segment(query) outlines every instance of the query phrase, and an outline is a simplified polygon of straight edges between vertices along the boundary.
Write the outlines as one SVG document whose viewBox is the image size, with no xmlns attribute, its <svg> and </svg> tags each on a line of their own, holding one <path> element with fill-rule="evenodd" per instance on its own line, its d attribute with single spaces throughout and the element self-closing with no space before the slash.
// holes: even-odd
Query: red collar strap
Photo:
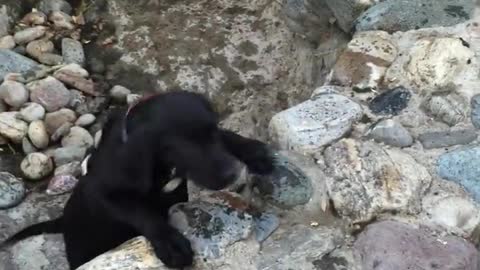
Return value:
<svg viewBox="0 0 480 270">
<path fill-rule="evenodd" d="M 161 93 L 155 93 L 151 94 L 145 95 L 144 96 L 140 98 L 136 101 L 131 104 L 127 110 L 124 116 L 123 122 L 122 133 L 122 140 L 124 143 L 126 142 L 128 138 L 127 127 L 127 118 L 130 112 L 133 108 L 141 103 L 146 101 L 153 97 L 154 97 L 160 94 Z"/>
</svg>

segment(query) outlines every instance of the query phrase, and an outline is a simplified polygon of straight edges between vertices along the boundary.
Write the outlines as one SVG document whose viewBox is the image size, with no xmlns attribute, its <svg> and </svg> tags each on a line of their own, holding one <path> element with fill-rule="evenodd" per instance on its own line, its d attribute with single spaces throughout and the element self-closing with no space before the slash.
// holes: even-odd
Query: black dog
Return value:
<svg viewBox="0 0 480 270">
<path fill-rule="evenodd" d="M 158 95 L 141 102 L 128 112 L 121 110 L 113 113 L 104 127 L 101 142 L 90 158 L 88 174 L 80 179 L 65 207 L 63 215 L 57 219 L 30 226 L 10 238 L 7 242 L 11 243 L 35 234 L 48 233 L 63 233 L 69 265 L 74 269 L 109 250 L 136 236 L 143 235 L 151 242 L 158 257 L 167 267 L 179 268 L 191 265 L 193 260 L 193 253 L 189 241 L 179 232 L 168 224 L 168 209 L 174 204 L 188 200 L 187 178 L 208 189 L 218 190 L 226 187 L 236 179 L 239 166 L 237 160 L 244 162 L 252 173 L 265 174 L 272 172 L 273 163 L 266 145 L 259 141 L 245 138 L 218 127 L 218 117 L 204 97 L 193 93 L 181 91 Z M 180 177 L 185 180 L 172 192 L 166 193 L 162 191 L 163 186 L 174 177 Z"/>
</svg>

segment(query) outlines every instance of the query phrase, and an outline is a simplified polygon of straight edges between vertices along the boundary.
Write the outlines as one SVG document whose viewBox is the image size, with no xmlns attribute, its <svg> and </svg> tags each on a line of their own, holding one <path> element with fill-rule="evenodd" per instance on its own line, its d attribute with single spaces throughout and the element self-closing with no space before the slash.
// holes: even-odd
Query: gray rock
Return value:
<svg viewBox="0 0 480 270">
<path fill-rule="evenodd" d="M 84 114 L 97 114 L 105 110 L 108 105 L 108 98 L 104 97 L 95 97 L 93 98 L 88 98 L 87 97 L 86 102 L 82 103 L 77 106 L 76 105 L 75 111 L 79 114 L 83 115 Z"/>
<path fill-rule="evenodd" d="M 13 142 L 18 144 L 22 142 L 22 139 L 27 135 L 28 125 L 24 121 L 17 119 L 16 115 L 19 113 L 15 112 L 2 112 L 0 115 L 0 133 L 3 137 L 7 138 Z"/>
<path fill-rule="evenodd" d="M 468 144 L 474 141 L 478 136 L 474 129 L 457 129 L 453 130 L 450 130 L 434 132 L 427 132 L 419 135 L 418 139 L 422 144 L 425 149 L 440 148 L 452 146 L 457 145 L 463 145 Z"/>
<path fill-rule="evenodd" d="M 374 1 L 350 0 L 325 0 L 328 6 L 335 16 L 338 24 L 342 30 L 346 32 L 346 33 L 350 33 L 354 24 L 354 22 L 367 8 L 371 6 Z"/>
<path fill-rule="evenodd" d="M 71 30 L 75 28 L 72 17 L 69 15 L 63 12 L 59 11 L 54 11 L 48 16 L 49 21 L 53 22 L 55 28 L 60 29 L 66 29 Z"/>
<path fill-rule="evenodd" d="M 25 197 L 26 191 L 25 187 L 22 181 L 11 174 L 7 172 L 0 172 L 0 209 L 10 208 L 15 206 L 19 204 Z"/>
<path fill-rule="evenodd" d="M 81 127 L 75 126 L 71 128 L 70 127 L 70 132 L 64 137 L 63 137 L 61 142 L 63 147 L 74 146 L 88 148 L 92 146 L 93 146 L 94 142 L 92 135 L 85 129 Z"/>
<path fill-rule="evenodd" d="M 277 114 L 272 119 L 269 125 L 269 131 L 273 141 L 280 146 L 281 149 L 303 152 L 314 152 L 326 145 L 345 136 L 351 129 L 353 123 L 361 118 L 363 111 L 360 105 L 344 96 L 336 94 L 322 94 Z"/>
<path fill-rule="evenodd" d="M 135 103 L 142 98 L 142 96 L 137 94 L 128 94 L 126 100 L 127 100 L 127 104 L 128 106 L 132 106 Z"/>
<path fill-rule="evenodd" d="M 14 40 L 13 36 L 9 35 L 5 36 L 0 38 L 0 49 L 12 49 L 14 48 L 16 44 Z"/>
<path fill-rule="evenodd" d="M 60 55 L 55 54 L 51 53 L 44 53 L 40 55 L 39 54 L 38 61 L 43 64 L 52 66 L 59 65 L 62 63 L 63 63 L 63 57 Z"/>
<path fill-rule="evenodd" d="M 27 71 L 38 67 L 38 63 L 30 59 L 12 51 L 4 49 L 0 49 L 0 82 L 2 82 L 4 77 L 9 73 L 23 73 Z"/>
<path fill-rule="evenodd" d="M 21 153 L 17 152 L 18 153 L 12 153 L 8 151 L 2 151 L 4 152 L 0 152 L 0 171 L 2 171 L 9 172 L 18 177 L 22 177 L 20 168 L 20 164 L 24 157 L 25 156 Z"/>
<path fill-rule="evenodd" d="M 31 153 L 27 155 L 20 165 L 22 171 L 26 178 L 33 180 L 40 180 L 44 178 L 53 172 L 54 167 L 51 158 L 46 155 L 42 153 Z"/>
<path fill-rule="evenodd" d="M 18 118 L 27 122 L 31 122 L 37 120 L 43 120 L 45 116 L 45 109 L 40 104 L 32 102 L 31 102 L 24 104 L 24 105 L 20 110 L 19 114 L 17 116 Z"/>
<path fill-rule="evenodd" d="M 96 119 L 96 117 L 92 114 L 84 114 L 79 117 L 75 123 L 75 125 L 82 127 L 85 127 L 90 125 L 94 123 Z"/>
<path fill-rule="evenodd" d="M 18 32 L 17 31 L 14 35 L 14 39 L 17 45 L 18 44 L 25 44 L 29 42 L 33 41 L 42 37 L 45 35 L 47 28 L 43 26 L 35 26 L 33 27 L 27 28 Z"/>
<path fill-rule="evenodd" d="M 37 103 L 41 105 L 45 108 L 47 112 L 53 112 L 58 110 L 68 105 L 71 99 L 71 95 L 68 89 L 59 81 L 53 77 L 50 76 L 44 79 L 30 83 L 27 86 L 31 93 L 30 97 L 32 101 Z"/>
<path fill-rule="evenodd" d="M 54 175 L 71 175 L 77 177 L 81 175 L 81 162 L 79 161 L 74 161 L 69 163 L 61 165 L 56 168 L 54 172 Z"/>
<path fill-rule="evenodd" d="M 30 41 L 26 47 L 26 52 L 31 56 L 38 59 L 40 55 L 41 55 L 45 53 L 52 53 L 54 50 L 54 43 L 49 40 L 45 39 L 42 39 L 38 40 Z"/>
<path fill-rule="evenodd" d="M 44 13 L 48 15 L 53 11 L 61 11 L 67 14 L 71 14 L 73 9 L 72 8 L 70 4 L 66 1 L 62 0 L 42 0 L 37 3 L 37 8 Z"/>
<path fill-rule="evenodd" d="M 85 78 L 89 77 L 89 72 L 79 65 L 74 63 L 70 63 L 72 64 L 68 64 L 62 67 L 55 72 L 54 75 L 57 73 L 63 73 L 74 76 L 78 77 L 82 77 Z"/>
<path fill-rule="evenodd" d="M 14 0 L 4 0 L 0 1 L 0 37 L 7 35 L 18 19 L 23 11 L 22 2 Z"/>
<path fill-rule="evenodd" d="M 32 122 L 31 122 L 28 129 L 28 136 L 33 145 L 38 149 L 43 149 L 47 147 L 49 143 L 49 136 L 46 129 L 45 123 L 41 120 L 36 120 Z"/>
<path fill-rule="evenodd" d="M 29 93 L 23 84 L 15 81 L 7 80 L 0 85 L 0 98 L 7 104 L 14 108 L 20 108 L 23 104 L 27 102 L 29 98 Z"/>
<path fill-rule="evenodd" d="M 466 146 L 446 153 L 440 156 L 437 162 L 437 171 L 439 176 L 447 180 L 452 181 L 461 185 L 468 191 L 477 202 L 480 202 L 480 186 L 478 183 L 478 179 L 480 179 L 480 160 L 477 158 L 480 154 L 480 146 Z"/>
<path fill-rule="evenodd" d="M 382 221 L 368 226 L 358 237 L 354 246 L 363 269 L 389 270 L 394 269 L 427 269 L 450 270 L 458 269 L 471 270 L 477 270 L 480 265 L 478 259 L 478 253 L 474 246 L 463 239 L 451 236 L 434 236 L 428 229 L 415 227 L 407 224 L 391 221 Z"/>
<path fill-rule="evenodd" d="M 356 31 L 383 30 L 388 32 L 405 31 L 422 28 L 446 26 L 450 26 L 464 22 L 470 19 L 473 14 L 474 8 L 474 2 L 470 0 L 419 0 L 415 1 L 407 0 L 387 0 L 373 6 L 360 16 L 355 27 Z"/>
<path fill-rule="evenodd" d="M 70 122 L 65 122 L 58 128 L 55 131 L 51 136 L 51 140 L 54 142 L 56 142 L 68 134 L 69 134 L 70 130 L 74 125 Z"/>
<path fill-rule="evenodd" d="M 62 148 L 58 148 L 53 151 L 53 158 L 56 166 L 59 166 L 64 165 L 76 161 L 81 162 L 84 158 L 86 154 L 86 149 L 81 147 L 60 147 Z"/>
<path fill-rule="evenodd" d="M 132 93 L 131 92 L 131 91 L 123 86 L 117 85 L 110 90 L 110 94 L 114 100 L 120 103 L 126 103 L 127 96 Z"/>
<path fill-rule="evenodd" d="M 386 119 L 388 120 L 383 120 L 376 124 L 371 130 L 369 135 L 377 142 L 381 142 L 391 146 L 402 147 L 407 147 L 413 145 L 413 138 L 407 129 L 405 128 L 399 123 L 391 119 Z"/>
<path fill-rule="evenodd" d="M 27 136 L 25 136 L 22 141 L 22 149 L 25 154 L 28 154 L 33 153 L 38 151 Z"/>
<path fill-rule="evenodd" d="M 478 95 L 476 95 L 471 98 L 471 121 L 475 128 L 480 129 L 480 94 Z"/>
<path fill-rule="evenodd" d="M 64 108 L 60 109 L 60 110 L 46 114 L 45 119 L 46 126 L 48 134 L 52 134 L 56 132 L 58 128 L 59 128 L 63 125 L 68 122 L 73 124 L 76 120 L 77 118 L 75 112 L 69 109 Z"/>
<path fill-rule="evenodd" d="M 279 218 L 275 215 L 270 213 L 262 213 L 254 216 L 255 227 L 254 229 L 255 233 L 255 237 L 258 242 L 262 242 L 266 240 L 279 226 L 280 222 Z"/>
<path fill-rule="evenodd" d="M 64 38 L 63 40 L 62 38 L 62 55 L 65 63 L 75 63 L 84 66 L 85 62 L 85 56 L 82 44 L 80 42 L 73 39 L 68 38 Z"/>
</svg>

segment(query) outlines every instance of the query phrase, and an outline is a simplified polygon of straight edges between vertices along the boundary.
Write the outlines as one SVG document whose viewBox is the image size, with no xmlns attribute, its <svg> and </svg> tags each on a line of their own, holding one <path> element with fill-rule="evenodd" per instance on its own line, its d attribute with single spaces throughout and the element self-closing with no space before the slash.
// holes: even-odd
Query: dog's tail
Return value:
<svg viewBox="0 0 480 270">
<path fill-rule="evenodd" d="M 47 233 L 59 233 L 63 232 L 62 219 L 60 216 L 59 218 L 31 225 L 31 226 L 27 227 L 10 237 L 2 243 L 0 243 L 0 249 L 10 245 L 18 241 L 22 240 L 31 236 Z"/>
</svg>

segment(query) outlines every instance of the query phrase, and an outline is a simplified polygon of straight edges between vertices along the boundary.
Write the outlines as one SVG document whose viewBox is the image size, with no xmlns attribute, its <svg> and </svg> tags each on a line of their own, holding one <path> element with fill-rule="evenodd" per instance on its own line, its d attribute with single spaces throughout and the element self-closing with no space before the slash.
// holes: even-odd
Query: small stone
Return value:
<svg viewBox="0 0 480 270">
<path fill-rule="evenodd" d="M 399 87 L 386 91 L 377 96 L 370 102 L 369 107 L 372 112 L 376 114 L 391 115 L 398 115 L 402 110 L 406 108 L 411 97 L 410 91 L 403 87 Z"/>
<path fill-rule="evenodd" d="M 6 75 L 10 73 L 23 73 L 29 70 L 33 69 L 38 68 L 38 63 L 24 56 L 13 51 L 4 49 L 0 49 L 0 83 Z"/>
<path fill-rule="evenodd" d="M 36 27 L 31 27 L 20 31 L 15 33 L 14 35 L 14 39 L 16 44 L 25 44 L 29 42 L 40 38 L 44 36 L 46 32 L 46 27 L 42 26 L 34 26 Z"/>
<path fill-rule="evenodd" d="M 106 110 L 109 104 L 108 102 L 108 98 L 104 97 L 96 97 L 94 98 L 87 98 L 87 102 L 78 105 L 75 110 L 78 114 L 87 114 L 91 113 L 92 114 L 96 114 L 100 113 L 105 110 Z"/>
<path fill-rule="evenodd" d="M 67 193 L 72 191 L 77 184 L 79 180 L 75 177 L 71 175 L 56 175 L 52 177 L 52 178 L 49 182 L 46 192 L 49 195 L 59 195 Z"/>
<path fill-rule="evenodd" d="M 25 186 L 21 180 L 17 178 L 13 175 L 7 172 L 0 172 L 0 209 L 5 209 L 13 207 L 17 205 L 24 199 L 26 192 Z"/>
<path fill-rule="evenodd" d="M 81 91 L 76 90 L 72 89 L 74 90 L 70 90 L 72 97 L 72 98 L 69 104 L 69 108 L 72 108 L 76 110 L 80 105 L 85 103 L 87 98 L 86 97 Z"/>
<path fill-rule="evenodd" d="M 79 65 L 75 63 L 71 63 L 64 66 L 55 72 L 54 74 L 59 73 L 65 73 L 70 75 L 75 76 L 86 78 L 90 75 L 89 74 L 88 71 L 83 68 Z"/>
<path fill-rule="evenodd" d="M 74 146 L 88 148 L 92 146 L 93 146 L 94 142 L 93 138 L 87 130 L 81 127 L 80 127 L 75 126 L 70 129 L 70 131 L 66 136 L 62 138 L 62 142 L 61 142 L 63 147 Z"/>
<path fill-rule="evenodd" d="M 441 155 L 437 161 L 437 171 L 439 176 L 447 180 L 452 181 L 463 186 L 472 196 L 477 202 L 480 202 L 480 186 L 478 183 L 478 179 L 480 179 L 480 159 L 478 158 L 480 154 L 480 146 L 465 146 Z"/>
<path fill-rule="evenodd" d="M 21 20 L 20 22 L 27 25 L 31 26 L 40 25 L 44 24 L 46 21 L 46 16 L 44 13 L 36 11 L 32 11 L 24 16 Z"/>
<path fill-rule="evenodd" d="M 42 12 L 48 15 L 49 14 L 53 11 L 61 11 L 67 14 L 71 14 L 73 10 L 71 5 L 66 1 L 62 0 L 42 0 L 37 3 L 37 8 Z"/>
<path fill-rule="evenodd" d="M 59 65 L 63 63 L 63 57 L 59 55 L 50 53 L 46 53 L 39 55 L 38 60 L 38 61 L 43 64 L 52 66 Z"/>
<path fill-rule="evenodd" d="M 47 133 L 45 123 L 41 120 L 38 120 L 31 122 L 28 129 L 28 135 L 30 140 L 34 146 L 38 149 L 43 149 L 47 147 L 49 143 L 49 137 Z"/>
<path fill-rule="evenodd" d="M 82 44 L 80 42 L 73 39 L 68 38 L 64 38 L 63 40 L 62 38 L 62 53 L 65 63 L 75 63 L 81 65 L 79 66 L 84 66 L 85 62 L 85 56 Z"/>
<path fill-rule="evenodd" d="M 27 133 L 28 126 L 25 122 L 20 120 L 16 118 L 17 112 L 2 112 L 0 115 L 0 135 L 10 140 L 15 143 L 20 144 Z"/>
<path fill-rule="evenodd" d="M 26 154 L 35 153 L 33 152 L 38 152 L 38 151 L 32 143 L 27 136 L 25 136 L 22 141 L 22 151 Z"/>
<path fill-rule="evenodd" d="M 15 41 L 13 37 L 14 36 L 8 35 L 7 36 L 1 37 L 0 38 L 0 49 L 5 49 L 9 50 L 14 48 L 16 45 Z"/>
<path fill-rule="evenodd" d="M 56 130 L 54 132 L 51 136 L 51 141 L 56 142 L 63 138 L 65 136 L 70 133 L 70 129 L 74 126 L 71 122 L 65 122 Z"/>
<path fill-rule="evenodd" d="M 431 115 L 437 120 L 441 121 L 451 126 L 454 126 L 467 118 L 468 103 L 464 97 L 457 95 L 451 94 L 447 96 L 443 95 L 433 96 L 429 98 L 422 103 L 422 107 L 425 111 Z"/>
<path fill-rule="evenodd" d="M 68 105 L 70 101 L 71 95 L 67 88 L 59 81 L 53 77 L 50 76 L 44 79 L 30 83 L 26 86 L 30 89 L 31 94 L 30 97 L 32 101 L 37 103 L 41 105 L 45 108 L 47 112 L 51 112 L 56 111 Z"/>
<path fill-rule="evenodd" d="M 475 130 L 471 129 L 455 129 L 457 130 L 452 130 L 433 132 L 427 132 L 419 135 L 418 139 L 422 144 L 425 149 L 441 148 L 448 147 L 456 145 L 465 145 L 470 143 L 474 141 L 478 136 Z"/>
<path fill-rule="evenodd" d="M 61 127 L 63 125 L 68 122 L 73 124 L 76 120 L 77 118 L 75 112 L 69 109 L 64 108 L 55 112 L 49 113 L 47 113 L 45 117 L 45 121 L 48 134 L 52 134 L 57 131 L 57 129 Z"/>
<path fill-rule="evenodd" d="M 64 147 L 58 148 L 54 150 L 52 155 L 56 166 L 60 166 L 63 165 L 73 162 L 81 162 L 84 158 L 86 154 L 86 149 L 81 147 L 77 147 L 73 146 L 75 147 Z"/>
<path fill-rule="evenodd" d="M 475 128 L 480 129 L 480 94 L 476 95 L 471 98 L 471 121 Z"/>
<path fill-rule="evenodd" d="M 25 103 L 20 110 L 19 114 L 17 116 L 19 119 L 25 121 L 29 123 L 34 121 L 37 120 L 43 120 L 45 116 L 45 110 L 40 104 L 32 102 L 28 102 L 30 103 Z"/>
<path fill-rule="evenodd" d="M 388 120 L 383 120 L 375 125 L 371 130 L 369 135 L 377 142 L 385 143 L 385 144 L 397 147 L 407 147 L 413 145 L 413 138 L 407 129 L 405 128 L 399 123 L 391 119 L 386 119 Z"/>
<path fill-rule="evenodd" d="M 15 81 L 7 80 L 0 85 L 0 98 L 7 104 L 14 108 L 20 108 L 23 104 L 27 102 L 29 98 L 29 93 L 23 84 Z"/>
<path fill-rule="evenodd" d="M 75 28 L 72 17 L 69 15 L 63 12 L 59 11 L 55 11 L 51 12 L 48 18 L 54 25 L 56 29 L 64 29 L 71 30 Z"/>
<path fill-rule="evenodd" d="M 95 90 L 95 85 L 92 79 L 87 79 L 83 77 L 69 74 L 61 72 L 56 72 L 54 75 L 55 78 L 62 82 L 66 85 L 82 91 L 82 92 L 97 96 L 98 94 Z"/>
<path fill-rule="evenodd" d="M 418 228 L 408 224 L 392 221 L 383 221 L 370 225 L 360 233 L 354 244 L 354 248 L 358 254 L 359 262 L 362 269 L 390 270 L 393 269 L 427 269 L 450 270 L 458 269 L 471 270 L 477 270 L 479 266 L 478 253 L 474 246 L 470 243 L 459 237 L 435 235 L 425 227 Z"/>
<path fill-rule="evenodd" d="M 52 173 L 53 169 L 53 163 L 51 159 L 46 155 L 42 153 L 35 153 L 28 154 L 21 164 L 21 169 L 25 176 L 26 177 L 31 180 L 40 180 Z"/>
<path fill-rule="evenodd" d="M 40 55 L 46 53 L 50 53 L 54 51 L 54 43 L 49 40 L 45 39 L 42 39 L 38 40 L 30 41 L 26 47 L 26 52 L 31 56 L 38 59 Z"/>
<path fill-rule="evenodd" d="M 71 175 L 75 177 L 76 177 L 80 176 L 82 172 L 81 163 L 78 161 L 75 161 L 68 163 L 57 167 L 54 172 L 54 174 L 55 176 L 60 175 Z"/>
<path fill-rule="evenodd" d="M 128 94 L 127 97 L 127 104 L 128 106 L 132 106 L 135 103 L 142 98 L 142 96 L 137 94 Z"/>
<path fill-rule="evenodd" d="M 131 92 L 130 90 L 122 86 L 118 85 L 116 85 L 110 90 L 110 94 L 114 100 L 120 103 L 126 103 L 127 99 L 127 96 L 132 93 Z"/>
<path fill-rule="evenodd" d="M 84 114 L 79 117 L 75 123 L 75 125 L 82 127 L 85 127 L 90 125 L 94 123 L 96 119 L 96 117 L 92 114 Z"/>
</svg>

